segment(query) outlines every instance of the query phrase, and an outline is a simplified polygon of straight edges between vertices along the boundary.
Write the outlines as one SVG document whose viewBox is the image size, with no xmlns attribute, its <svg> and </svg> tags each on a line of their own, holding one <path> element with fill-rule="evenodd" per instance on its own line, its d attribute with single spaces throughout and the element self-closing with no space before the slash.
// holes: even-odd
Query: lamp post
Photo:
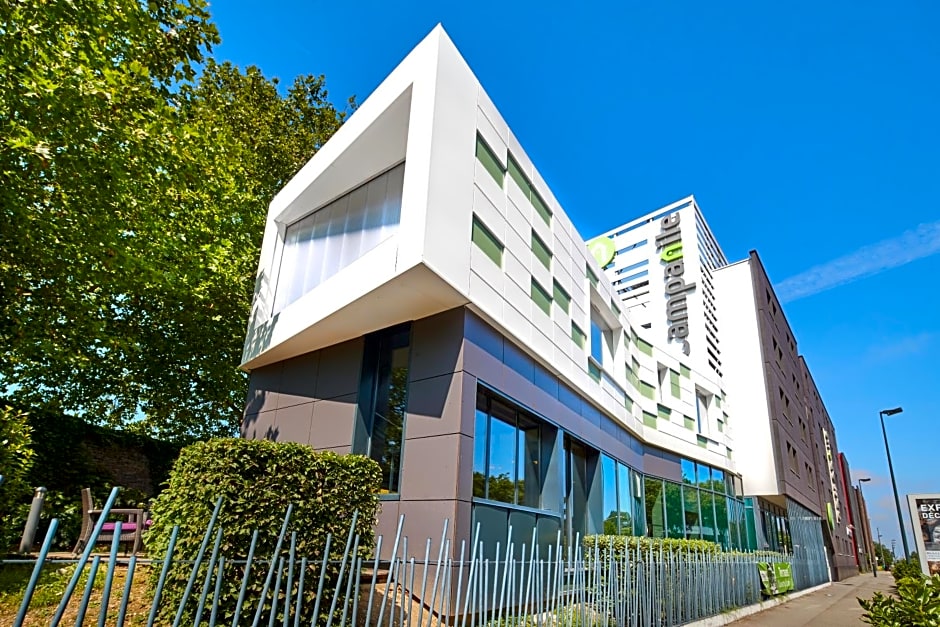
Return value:
<svg viewBox="0 0 940 627">
<path fill-rule="evenodd" d="M 884 416 L 889 416 L 901 413 L 904 410 L 900 407 L 883 410 L 879 412 L 885 445 L 891 480 L 895 499 L 901 537 L 904 550 L 904 557 L 905 561 L 909 557 L 910 553 L 904 525 L 902 512 L 892 464 L 884 422 Z"/>
<path fill-rule="evenodd" d="M 864 501 L 862 493 L 861 483 L 871 481 L 871 478 L 859 478 L 858 483 L 859 501 Z M 872 567 L 873 577 L 877 577 L 877 569 L 874 564 L 873 557 L 871 554 L 870 547 L 866 547 L 868 551 L 869 562 Z M 856 530 L 856 537 L 861 529 L 861 525 L 860 524 Z M 863 531 L 862 536 L 863 542 L 866 535 Z M 867 536 L 870 536 L 870 525 Z M 856 508 L 861 512 L 861 507 Z"/>
</svg>

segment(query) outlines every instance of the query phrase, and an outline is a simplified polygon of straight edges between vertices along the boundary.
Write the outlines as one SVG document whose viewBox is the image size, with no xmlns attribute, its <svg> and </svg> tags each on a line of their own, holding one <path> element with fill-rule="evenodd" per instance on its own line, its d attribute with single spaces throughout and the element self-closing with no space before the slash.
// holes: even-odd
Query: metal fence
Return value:
<svg viewBox="0 0 940 627">
<path fill-rule="evenodd" d="M 257 530 L 246 555 L 223 555 L 219 548 L 223 530 L 216 525 L 221 499 L 217 504 L 196 556 L 174 556 L 176 528 L 163 559 L 127 561 L 123 591 L 113 591 L 120 535 L 116 529 L 108 558 L 90 555 L 106 514 L 102 516 L 70 579 L 50 624 L 56 627 L 70 609 L 68 623 L 156 625 L 206 624 L 298 627 L 302 624 L 334 626 L 435 627 L 446 624 L 457 627 L 550 626 L 663 626 L 680 625 L 760 601 L 762 591 L 756 562 L 793 561 L 783 556 L 663 550 L 650 547 L 615 550 L 613 546 L 584 549 L 579 541 L 568 551 L 559 536 L 553 545 L 539 545 L 535 540 L 519 545 L 509 542 L 486 547 L 479 539 L 479 525 L 471 542 L 452 547 L 446 521 L 434 556 L 429 538 L 420 557 L 410 554 L 400 518 L 396 535 L 382 560 L 383 538 L 378 536 L 372 558 L 362 558 L 354 518 L 346 538 L 335 539 L 344 547 L 341 560 L 328 561 L 333 538 L 328 536 L 320 560 L 296 554 L 296 532 L 288 536 L 291 507 L 286 512 L 273 555 L 255 556 Z M 150 593 L 150 612 L 131 621 L 126 611 L 138 565 L 148 561 L 158 583 Z M 53 520 L 43 544 L 14 626 L 21 627 L 58 525 Z M 184 594 L 175 594 L 172 608 L 168 606 L 164 588 L 171 566 L 188 569 Z M 220 590 L 238 588 L 237 606 L 220 611 Z M 100 593 L 95 587 L 96 576 L 103 567 L 106 571 Z M 261 595 L 246 594 L 250 581 L 261 586 Z M 109 617 L 111 594 L 121 599 Z M 87 569 L 87 581 L 79 597 L 77 587 Z M 103 509 L 110 509 L 116 495 L 114 491 Z M 240 564 L 236 581 L 231 565 Z M 98 607 L 97 616 L 90 616 L 89 608 Z"/>
</svg>

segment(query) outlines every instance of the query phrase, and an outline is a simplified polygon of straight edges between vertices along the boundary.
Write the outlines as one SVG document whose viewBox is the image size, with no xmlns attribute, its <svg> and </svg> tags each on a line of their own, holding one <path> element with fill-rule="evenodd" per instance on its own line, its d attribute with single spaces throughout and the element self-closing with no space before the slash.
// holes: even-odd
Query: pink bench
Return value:
<svg viewBox="0 0 940 627">
<path fill-rule="evenodd" d="M 113 508 L 109 511 L 109 518 L 120 518 L 121 529 L 119 542 L 131 544 L 131 554 L 135 554 L 141 547 L 142 532 L 152 524 L 152 520 L 147 519 L 143 509 Z M 95 508 L 89 487 L 82 491 L 82 529 L 73 553 L 77 554 L 84 550 L 103 511 Z M 116 521 L 109 520 L 103 524 L 100 532 L 96 539 L 97 543 L 112 543 L 116 529 Z"/>
</svg>

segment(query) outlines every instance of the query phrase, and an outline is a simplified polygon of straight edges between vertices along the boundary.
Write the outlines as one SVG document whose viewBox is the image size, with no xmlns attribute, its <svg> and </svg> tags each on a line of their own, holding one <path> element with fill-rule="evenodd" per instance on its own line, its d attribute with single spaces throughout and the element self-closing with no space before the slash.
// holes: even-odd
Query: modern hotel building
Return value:
<svg viewBox="0 0 940 627">
<path fill-rule="evenodd" d="M 759 527 L 747 513 L 739 459 L 747 454 L 737 434 L 740 410 L 725 397 L 712 273 L 726 262 L 692 198 L 637 228 L 656 247 L 643 264 L 649 275 L 645 299 L 663 311 L 643 307 L 639 282 L 610 281 L 603 267 L 614 257 L 622 269 L 633 263 L 601 237 L 589 248 L 443 29 L 438 27 L 418 45 L 274 199 L 269 208 L 242 367 L 251 374 L 242 436 L 302 442 L 320 450 L 369 455 L 381 465 L 383 478 L 379 533 L 390 534 L 403 513 L 406 536 L 438 538 L 445 518 L 454 548 L 478 525 L 488 548 L 511 533 L 520 545 L 535 531 L 540 542 L 553 543 L 559 532 L 568 544 L 588 533 L 615 533 L 712 540 L 728 548 L 759 548 Z"/>
<path fill-rule="evenodd" d="M 403 61 L 270 204 L 242 367 L 251 373 L 243 436 L 305 442 L 317 449 L 367 454 L 383 468 L 383 503 L 378 528 L 387 533 L 405 513 L 405 533 L 421 538 L 437 535 L 446 517 L 454 539 L 467 539 L 476 521 L 488 538 L 505 538 L 509 527 L 523 539 L 535 528 L 544 541 L 604 531 L 714 540 L 730 548 L 749 546 L 732 434 L 722 429 L 723 405 L 712 378 L 630 318 L 621 299 L 551 191 L 444 31 L 439 26 Z M 714 390 L 707 405 L 696 404 L 696 389 Z"/>
</svg>

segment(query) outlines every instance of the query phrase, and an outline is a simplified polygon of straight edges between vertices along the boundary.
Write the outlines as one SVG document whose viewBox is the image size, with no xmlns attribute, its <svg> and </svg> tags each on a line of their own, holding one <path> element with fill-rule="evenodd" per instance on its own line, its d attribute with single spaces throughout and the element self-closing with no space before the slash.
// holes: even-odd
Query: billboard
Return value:
<svg viewBox="0 0 940 627">
<path fill-rule="evenodd" d="M 907 495 L 918 553 L 922 570 L 926 576 L 940 573 L 940 494 L 912 494 Z"/>
</svg>

